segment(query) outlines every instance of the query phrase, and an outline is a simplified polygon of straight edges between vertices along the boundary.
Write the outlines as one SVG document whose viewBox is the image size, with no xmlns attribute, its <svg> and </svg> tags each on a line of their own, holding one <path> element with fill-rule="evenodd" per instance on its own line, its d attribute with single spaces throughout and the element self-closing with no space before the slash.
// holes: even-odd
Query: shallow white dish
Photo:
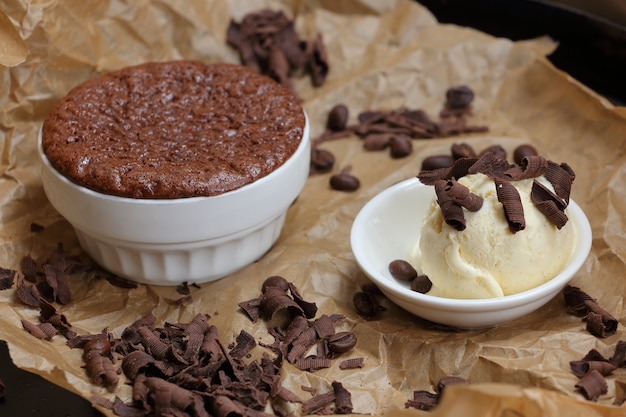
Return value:
<svg viewBox="0 0 626 417">
<path fill-rule="evenodd" d="M 232 273 L 257 260 L 272 246 L 280 235 L 287 211 L 301 191 L 308 177 L 310 156 L 309 122 L 306 118 L 302 141 L 294 154 L 282 165 L 268 175 L 236 190 L 215 196 L 172 199 L 138 199 L 119 197 L 100 193 L 73 183 L 53 168 L 44 154 L 39 136 L 39 153 L 42 164 L 42 181 L 44 190 L 51 204 L 75 229 L 80 245 L 97 263 L 113 273 L 136 282 L 157 285 L 177 285 L 185 281 L 199 283 L 216 280 Z"/>
<path fill-rule="evenodd" d="M 570 261 L 564 270 L 550 281 L 533 289 L 505 297 L 486 299 L 454 299 L 432 296 L 410 290 L 408 284 L 392 277 L 388 269 L 389 263 L 396 259 L 405 259 L 419 239 L 422 219 L 426 214 L 435 195 L 433 187 L 424 185 L 415 177 L 394 185 L 377 195 L 364 206 L 355 219 L 351 232 L 351 247 L 357 262 L 363 271 L 391 301 L 409 312 L 433 322 L 460 328 L 477 328 L 495 326 L 523 316 L 541 307 L 558 294 L 569 282 L 585 261 L 591 247 L 592 237 L 589 222 L 580 207 L 571 199 L 568 208 L 568 214 L 577 231 L 578 239 Z"/>
</svg>

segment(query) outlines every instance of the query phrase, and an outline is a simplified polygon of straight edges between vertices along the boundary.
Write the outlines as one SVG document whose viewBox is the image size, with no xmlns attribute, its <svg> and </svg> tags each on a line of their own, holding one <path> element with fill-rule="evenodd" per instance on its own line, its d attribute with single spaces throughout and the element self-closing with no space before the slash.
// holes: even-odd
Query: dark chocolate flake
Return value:
<svg viewBox="0 0 626 417">
<path fill-rule="evenodd" d="M 597 401 L 600 396 L 608 392 L 608 386 L 606 381 L 603 375 L 599 371 L 594 369 L 589 372 L 581 378 L 579 380 L 576 384 L 575 387 L 580 389 L 587 399 L 593 401 Z"/>
<path fill-rule="evenodd" d="M 413 399 L 408 400 L 405 404 L 405 408 L 413 408 L 428 411 L 434 409 L 438 405 L 439 399 L 438 394 L 423 390 L 417 390 L 413 392 Z"/>
<path fill-rule="evenodd" d="M 342 370 L 354 369 L 359 368 L 363 368 L 364 366 L 364 358 L 360 357 L 356 358 L 352 358 L 344 360 L 339 363 L 339 368 Z"/>
<path fill-rule="evenodd" d="M 437 180 L 434 185 L 437 198 L 437 203 L 439 204 L 444 221 L 447 224 L 459 231 L 463 231 L 466 227 L 466 222 L 462 206 L 455 201 L 447 192 L 448 185 L 448 181 L 444 180 Z"/>
<path fill-rule="evenodd" d="M 567 215 L 564 212 L 566 205 L 564 201 L 545 186 L 535 179 L 531 191 L 531 200 L 540 212 L 541 211 L 559 230 L 567 223 L 568 219 Z"/>
<path fill-rule="evenodd" d="M 10 288 L 13 286 L 17 272 L 17 271 L 0 267 L 0 290 L 5 290 Z"/>
<path fill-rule="evenodd" d="M 499 179 L 495 179 L 494 181 L 498 200 L 503 206 L 505 217 L 508 223 L 509 229 L 513 234 L 525 229 L 526 224 L 525 223 L 524 211 L 520 196 L 516 188 L 512 184 L 505 180 Z"/>
</svg>

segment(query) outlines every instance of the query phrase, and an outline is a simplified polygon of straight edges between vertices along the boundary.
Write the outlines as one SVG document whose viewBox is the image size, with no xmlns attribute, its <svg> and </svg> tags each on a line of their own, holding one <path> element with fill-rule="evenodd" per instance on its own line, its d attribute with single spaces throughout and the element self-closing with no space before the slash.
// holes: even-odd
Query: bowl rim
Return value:
<svg viewBox="0 0 626 417">
<path fill-rule="evenodd" d="M 299 159 L 297 156 L 304 152 L 310 152 L 310 122 L 306 111 L 303 107 L 305 122 L 300 142 L 295 151 L 278 167 L 266 175 L 254 181 L 233 190 L 212 196 L 204 196 L 184 197 L 168 199 L 150 198 L 140 198 L 126 197 L 103 193 L 84 186 L 69 179 L 62 174 L 51 164 L 44 151 L 42 142 L 43 122 L 39 129 L 37 141 L 37 148 L 40 160 L 42 164 L 54 177 L 65 185 L 79 191 L 89 197 L 105 200 L 117 203 L 131 203 L 141 205 L 171 205 L 190 204 L 208 201 L 217 201 L 244 192 L 250 188 L 262 186 L 273 177 L 276 173 L 284 171 L 294 164 Z"/>
<path fill-rule="evenodd" d="M 378 194 L 364 205 L 355 218 L 351 231 L 350 241 L 355 258 L 362 271 L 377 285 L 381 287 L 381 291 L 390 293 L 408 302 L 439 310 L 448 310 L 452 309 L 458 312 L 479 312 L 492 311 L 512 308 L 550 295 L 559 291 L 572 279 L 574 274 L 582 267 L 591 249 L 592 239 L 591 227 L 587 218 L 580 206 L 570 198 L 568 208 L 569 219 L 576 225 L 578 241 L 571 255 L 571 261 L 560 273 L 550 280 L 534 288 L 522 292 L 501 297 L 482 299 L 457 299 L 440 297 L 417 292 L 400 285 L 394 285 L 375 268 L 370 268 L 367 260 L 362 255 L 359 249 L 361 245 L 358 239 L 360 232 L 376 210 L 379 203 L 385 199 L 392 198 L 395 193 L 410 192 L 420 187 L 429 187 L 415 178 L 409 178 L 389 187 Z"/>
</svg>

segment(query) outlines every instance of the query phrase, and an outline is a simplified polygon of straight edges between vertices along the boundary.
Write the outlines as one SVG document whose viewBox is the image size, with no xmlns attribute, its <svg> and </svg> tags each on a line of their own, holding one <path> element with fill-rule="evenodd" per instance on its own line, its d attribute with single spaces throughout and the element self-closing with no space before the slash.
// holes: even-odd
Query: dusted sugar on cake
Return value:
<svg viewBox="0 0 626 417">
<path fill-rule="evenodd" d="M 238 189 L 271 173 L 283 164 L 296 150 L 301 142 L 305 126 L 305 115 L 299 100 L 292 92 L 270 79 L 243 66 L 228 64 L 208 64 L 192 61 L 154 62 L 125 68 L 90 80 L 76 87 L 57 103 L 44 121 L 42 129 L 42 145 L 44 153 L 54 168 L 71 181 L 101 193 L 125 197 L 148 199 L 169 199 L 202 196 L 213 196 Z"/>
</svg>

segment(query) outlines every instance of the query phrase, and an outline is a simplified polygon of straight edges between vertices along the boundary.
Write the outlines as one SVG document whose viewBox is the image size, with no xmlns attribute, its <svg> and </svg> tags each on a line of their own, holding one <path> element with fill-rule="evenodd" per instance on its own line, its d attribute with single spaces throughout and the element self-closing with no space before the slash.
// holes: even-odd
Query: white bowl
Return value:
<svg viewBox="0 0 626 417">
<path fill-rule="evenodd" d="M 590 250 L 592 238 L 589 222 L 580 207 L 571 199 L 568 208 L 569 217 L 577 231 L 578 239 L 569 263 L 556 277 L 536 288 L 512 295 L 487 299 L 454 299 L 439 297 L 412 291 L 407 283 L 399 281 L 391 275 L 388 269 L 389 263 L 396 259 L 406 259 L 410 251 L 419 240 L 422 219 L 426 214 L 435 195 L 433 187 L 423 185 L 416 177 L 401 182 L 383 191 L 366 204 L 356 217 L 351 230 L 351 245 L 356 260 L 362 270 L 392 302 L 412 313 L 430 321 L 460 328 L 478 328 L 495 326 L 523 316 L 536 310 L 556 296 L 569 282 L 584 262 Z"/>
<path fill-rule="evenodd" d="M 259 259 L 272 246 L 279 236 L 285 220 L 286 212 L 303 188 L 309 173 L 310 148 L 309 123 L 307 117 L 301 143 L 293 155 L 279 167 L 268 175 L 238 189 L 217 196 L 170 199 L 134 199 L 103 194 L 73 183 L 54 169 L 43 152 L 40 133 L 39 152 L 43 167 L 42 172 L 43 187 L 50 203 L 74 228 L 81 246 L 97 263 L 113 273 L 136 282 L 157 285 L 177 285 L 185 281 L 199 283 L 220 279 Z"/>
</svg>

